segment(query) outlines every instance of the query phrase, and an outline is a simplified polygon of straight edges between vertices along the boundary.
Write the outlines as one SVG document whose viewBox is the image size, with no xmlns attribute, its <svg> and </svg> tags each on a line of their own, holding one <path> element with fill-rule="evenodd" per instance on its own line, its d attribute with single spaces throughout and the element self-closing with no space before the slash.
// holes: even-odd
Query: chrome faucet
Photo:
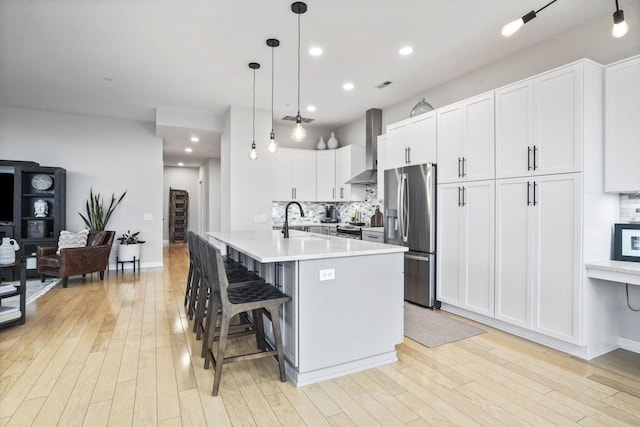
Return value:
<svg viewBox="0 0 640 427">
<path fill-rule="evenodd" d="M 300 211 L 301 217 L 304 217 L 304 212 L 301 205 L 297 202 L 293 201 L 287 204 L 285 208 L 285 221 L 283 226 L 282 233 L 284 234 L 284 238 L 289 238 L 288 214 L 288 210 L 290 206 L 290 205 L 294 204 L 298 206 Z"/>
</svg>

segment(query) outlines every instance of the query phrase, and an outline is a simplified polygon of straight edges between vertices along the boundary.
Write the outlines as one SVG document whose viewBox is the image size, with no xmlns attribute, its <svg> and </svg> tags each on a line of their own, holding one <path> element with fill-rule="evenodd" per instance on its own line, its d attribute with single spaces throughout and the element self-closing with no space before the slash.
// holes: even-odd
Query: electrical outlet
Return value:
<svg viewBox="0 0 640 427">
<path fill-rule="evenodd" d="M 323 270 L 319 270 L 319 280 L 321 281 L 334 280 L 335 278 L 335 269 L 327 269 Z"/>
<path fill-rule="evenodd" d="M 254 218 L 254 222 L 257 223 L 262 223 L 266 222 L 266 215 L 256 215 Z"/>
<path fill-rule="evenodd" d="M 152 221 L 153 219 L 153 214 L 149 213 L 147 213 L 143 215 L 143 220 L 146 221 Z"/>
</svg>

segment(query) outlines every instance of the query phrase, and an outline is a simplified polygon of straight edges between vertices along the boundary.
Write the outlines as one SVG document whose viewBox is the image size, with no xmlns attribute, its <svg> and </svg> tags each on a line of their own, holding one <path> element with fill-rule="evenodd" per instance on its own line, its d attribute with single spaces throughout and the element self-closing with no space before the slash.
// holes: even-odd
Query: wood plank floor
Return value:
<svg viewBox="0 0 640 427">
<path fill-rule="evenodd" d="M 618 350 L 589 363 L 479 324 L 487 333 L 466 340 L 429 349 L 407 339 L 398 349 L 400 359 L 397 363 L 302 388 L 278 381 L 277 364 L 271 359 L 225 365 L 219 397 L 211 397 L 212 372 L 203 368 L 199 341 L 195 340 L 182 306 L 187 269 L 186 245 L 174 244 L 165 248 L 165 268 L 117 275 L 112 270 L 101 283 L 95 274 L 84 282 L 79 278 L 71 279 L 67 289 L 58 286 L 28 307 L 27 324 L 0 331 L 0 426 L 156 426 L 297 425 L 320 426 L 529 425 L 572 425 L 595 426 L 640 425 L 640 355 Z M 250 344 L 250 340 L 234 344 L 237 348 Z"/>
</svg>

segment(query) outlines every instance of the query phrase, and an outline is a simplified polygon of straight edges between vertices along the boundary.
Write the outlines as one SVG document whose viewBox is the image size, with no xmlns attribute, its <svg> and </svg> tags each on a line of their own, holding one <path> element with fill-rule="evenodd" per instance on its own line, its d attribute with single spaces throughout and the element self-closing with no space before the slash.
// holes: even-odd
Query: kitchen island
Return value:
<svg viewBox="0 0 640 427">
<path fill-rule="evenodd" d="M 291 230 L 289 239 L 284 239 L 280 231 L 207 232 L 214 244 L 222 244 L 229 255 L 243 263 L 293 298 L 285 306 L 282 315 L 284 349 L 287 375 L 298 387 L 397 361 L 395 346 L 403 341 L 403 328 L 404 256 L 404 247 Z"/>
</svg>

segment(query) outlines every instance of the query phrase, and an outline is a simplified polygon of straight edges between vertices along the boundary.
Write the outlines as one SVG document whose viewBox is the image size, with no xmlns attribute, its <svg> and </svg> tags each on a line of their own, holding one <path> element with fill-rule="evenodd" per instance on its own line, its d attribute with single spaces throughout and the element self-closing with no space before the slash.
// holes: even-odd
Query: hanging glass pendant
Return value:
<svg viewBox="0 0 640 427">
<path fill-rule="evenodd" d="M 250 151 L 249 155 L 249 159 L 254 161 L 257 160 L 258 156 L 258 154 L 256 150 L 256 148 L 255 141 L 252 145 L 251 151 Z"/>
<path fill-rule="evenodd" d="M 268 144 L 267 145 L 267 151 L 270 153 L 274 153 L 278 151 L 279 146 L 275 139 L 275 133 L 272 131 L 270 135 L 270 139 Z"/>
<path fill-rule="evenodd" d="M 306 137 L 306 130 L 302 127 L 301 120 L 301 116 L 298 114 L 296 118 L 296 124 L 292 131 L 291 136 L 292 139 L 296 142 L 303 142 Z"/>
</svg>

